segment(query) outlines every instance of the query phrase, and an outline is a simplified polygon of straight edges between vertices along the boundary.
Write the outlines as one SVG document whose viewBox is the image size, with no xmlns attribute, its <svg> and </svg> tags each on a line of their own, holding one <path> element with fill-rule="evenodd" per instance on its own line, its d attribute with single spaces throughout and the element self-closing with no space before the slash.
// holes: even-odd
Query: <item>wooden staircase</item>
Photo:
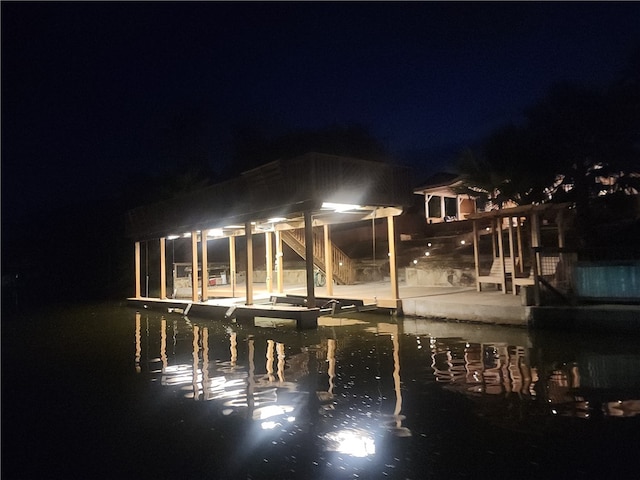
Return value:
<svg viewBox="0 0 640 480">
<path fill-rule="evenodd" d="M 354 262 L 347 255 L 334 245 L 332 245 L 333 277 L 337 284 L 348 285 L 353 284 L 355 280 L 355 269 Z M 281 233 L 282 240 L 298 254 L 304 259 L 306 259 L 305 239 L 304 229 L 295 229 L 293 230 L 283 230 Z M 314 227 L 313 236 L 313 264 L 326 274 L 326 267 L 324 259 L 324 235 L 317 232 Z"/>
</svg>

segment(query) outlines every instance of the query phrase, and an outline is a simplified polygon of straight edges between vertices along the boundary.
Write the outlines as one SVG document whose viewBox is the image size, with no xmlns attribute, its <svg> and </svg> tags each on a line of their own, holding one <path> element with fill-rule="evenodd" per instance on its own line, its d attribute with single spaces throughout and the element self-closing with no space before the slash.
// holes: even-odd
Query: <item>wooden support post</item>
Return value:
<svg viewBox="0 0 640 480">
<path fill-rule="evenodd" d="M 537 213 L 532 213 L 531 218 L 531 237 L 532 259 L 532 264 L 534 283 L 534 302 L 536 306 L 540 306 L 541 302 L 539 282 L 539 276 L 541 271 L 541 267 L 539 255 L 536 248 L 539 247 L 540 239 L 540 231 L 539 218 Z"/>
<path fill-rule="evenodd" d="M 235 240 L 235 236 L 231 236 L 229 239 L 229 252 L 230 280 L 232 292 L 232 297 L 235 297 L 236 281 L 236 257 Z"/>
<path fill-rule="evenodd" d="M 307 307 L 311 308 L 315 306 L 314 263 L 313 240 L 313 229 L 311 211 L 308 210 L 304 212 L 304 228 L 305 240 L 306 274 L 307 300 Z"/>
<path fill-rule="evenodd" d="M 564 211 L 560 210 L 557 214 L 556 220 L 558 233 L 558 244 L 559 252 L 558 257 L 559 261 L 557 273 L 558 274 L 562 275 L 562 281 L 568 280 L 566 276 L 567 275 L 566 270 L 567 268 L 565 255 L 563 250 L 565 246 L 565 232 L 564 215 Z"/>
<path fill-rule="evenodd" d="M 192 301 L 195 302 L 199 301 L 198 282 L 198 234 L 196 231 L 192 231 L 191 234 L 192 258 Z"/>
<path fill-rule="evenodd" d="M 497 252 L 496 247 L 496 235 L 495 222 L 492 218 L 491 220 L 490 227 L 491 231 L 490 232 L 492 244 L 492 256 L 493 260 L 495 260 Z"/>
<path fill-rule="evenodd" d="M 135 298 L 141 298 L 141 270 L 140 247 L 140 242 L 136 240 L 135 245 L 134 252 L 135 274 Z"/>
<path fill-rule="evenodd" d="M 251 222 L 245 222 L 246 253 L 246 277 L 245 281 L 246 287 L 246 305 L 253 305 L 253 253 L 252 230 Z"/>
<path fill-rule="evenodd" d="M 208 262 L 208 230 L 204 229 L 201 233 L 201 242 L 202 273 L 202 288 L 201 301 L 206 302 L 208 299 L 208 287 L 209 283 Z"/>
<path fill-rule="evenodd" d="M 276 241 L 276 251 L 277 273 L 277 292 L 282 294 L 284 290 L 284 269 L 283 246 L 283 242 L 282 237 L 280 231 L 275 231 Z"/>
<path fill-rule="evenodd" d="M 512 277 L 512 291 L 513 295 L 517 295 L 517 289 L 515 283 L 513 280 L 516 275 L 516 261 L 515 246 L 513 230 L 513 218 L 508 216 L 508 231 L 510 263 L 510 269 Z"/>
<path fill-rule="evenodd" d="M 502 217 L 497 217 L 496 222 L 497 231 L 498 239 L 498 248 L 499 258 L 501 269 L 501 273 L 502 291 L 505 295 L 507 293 L 506 284 L 506 279 L 505 264 L 504 253 L 503 238 L 502 221 L 503 221 Z"/>
<path fill-rule="evenodd" d="M 391 296 L 394 302 L 397 304 L 399 299 L 399 290 L 397 270 L 396 255 L 395 237 L 394 220 L 394 216 L 388 216 L 387 219 L 388 233 L 389 255 L 390 278 L 391 288 Z"/>
<path fill-rule="evenodd" d="M 160 240 L 160 299 L 167 299 L 166 290 L 166 238 L 162 237 Z"/>
<path fill-rule="evenodd" d="M 326 294 L 329 296 L 333 296 L 333 251 L 330 235 L 330 225 L 325 224 L 323 228 L 324 240 L 324 248 L 326 283 Z"/>
<path fill-rule="evenodd" d="M 518 256 L 519 260 L 519 273 L 523 274 L 524 270 L 524 265 L 525 261 L 523 255 L 522 243 L 520 219 L 522 217 L 517 217 L 516 231 L 517 233 Z"/>
<path fill-rule="evenodd" d="M 557 214 L 556 220 L 558 233 L 558 247 L 562 250 L 565 246 L 565 232 L 564 211 L 560 210 Z"/>
<path fill-rule="evenodd" d="M 474 255 L 475 270 L 476 282 L 477 291 L 480 292 L 481 290 L 481 284 L 479 280 L 480 273 L 479 258 L 479 234 L 478 229 L 477 220 L 472 220 L 473 228 Z"/>
<path fill-rule="evenodd" d="M 272 280 L 273 276 L 273 255 L 272 236 L 272 232 L 265 232 L 265 249 L 266 271 L 266 288 L 268 293 L 271 293 L 273 288 L 273 284 Z"/>
</svg>

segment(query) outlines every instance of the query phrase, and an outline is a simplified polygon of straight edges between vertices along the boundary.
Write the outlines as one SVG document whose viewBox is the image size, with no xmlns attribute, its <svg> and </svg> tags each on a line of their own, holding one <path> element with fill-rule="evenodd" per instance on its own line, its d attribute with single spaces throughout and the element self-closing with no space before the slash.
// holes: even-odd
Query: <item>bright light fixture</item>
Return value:
<svg viewBox="0 0 640 480">
<path fill-rule="evenodd" d="M 353 210 L 361 208 L 359 205 L 347 204 L 327 202 L 322 203 L 322 208 L 329 209 L 331 209 L 337 212 L 344 212 L 349 210 Z"/>
<path fill-rule="evenodd" d="M 284 217 L 274 217 L 269 219 L 268 218 L 267 222 L 272 223 L 282 222 L 283 221 L 287 219 Z"/>
<path fill-rule="evenodd" d="M 167 238 L 167 240 L 174 240 L 180 237 L 178 236 L 180 235 L 168 235 Z"/>
<path fill-rule="evenodd" d="M 221 237 L 223 234 L 223 229 L 219 228 L 209 229 L 207 236 L 210 237 Z"/>
</svg>

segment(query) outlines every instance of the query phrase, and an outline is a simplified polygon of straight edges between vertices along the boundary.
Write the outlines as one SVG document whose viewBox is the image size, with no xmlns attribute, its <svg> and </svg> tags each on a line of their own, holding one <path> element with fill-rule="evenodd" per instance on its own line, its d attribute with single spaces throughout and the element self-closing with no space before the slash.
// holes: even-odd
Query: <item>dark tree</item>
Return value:
<svg viewBox="0 0 640 480">
<path fill-rule="evenodd" d="M 633 193 L 638 191 L 638 173 L 640 169 L 640 50 L 612 85 L 604 89 L 594 89 L 566 83 L 554 85 L 541 100 L 526 110 L 524 123 L 520 126 L 508 126 L 494 132 L 475 151 L 462 153 L 458 162 L 460 172 L 468 175 L 469 185 L 481 185 L 491 199 L 500 201 L 512 200 L 520 204 L 535 202 L 569 200 L 585 206 L 590 199 L 606 193 Z M 605 186 L 600 181 L 600 177 L 610 177 L 616 180 Z"/>
<path fill-rule="evenodd" d="M 520 126 L 509 126 L 494 132 L 476 150 L 464 152 L 458 159 L 459 172 L 467 176 L 466 189 L 480 187 L 480 193 L 500 207 L 507 199 L 522 204 L 554 201 L 570 201 L 576 205 L 578 240 L 585 251 L 592 247 L 594 238 L 593 206 L 595 199 L 603 195 L 622 195 L 638 193 L 640 185 L 640 54 L 636 54 L 635 59 L 610 87 L 602 89 L 588 88 L 571 84 L 555 84 L 543 98 L 525 112 L 525 122 Z"/>
</svg>

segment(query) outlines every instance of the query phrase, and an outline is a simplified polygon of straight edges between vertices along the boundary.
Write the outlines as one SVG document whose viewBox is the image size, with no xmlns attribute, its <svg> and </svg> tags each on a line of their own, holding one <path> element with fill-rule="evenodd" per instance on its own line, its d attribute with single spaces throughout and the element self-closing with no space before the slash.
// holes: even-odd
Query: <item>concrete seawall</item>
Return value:
<svg viewBox="0 0 640 480">
<path fill-rule="evenodd" d="M 407 316 L 444 318 L 444 319 L 507 325 L 527 326 L 531 317 L 531 307 L 522 306 L 520 296 L 506 295 L 501 292 L 478 292 L 474 289 L 426 288 L 420 296 L 402 297 L 403 314 Z"/>
</svg>

